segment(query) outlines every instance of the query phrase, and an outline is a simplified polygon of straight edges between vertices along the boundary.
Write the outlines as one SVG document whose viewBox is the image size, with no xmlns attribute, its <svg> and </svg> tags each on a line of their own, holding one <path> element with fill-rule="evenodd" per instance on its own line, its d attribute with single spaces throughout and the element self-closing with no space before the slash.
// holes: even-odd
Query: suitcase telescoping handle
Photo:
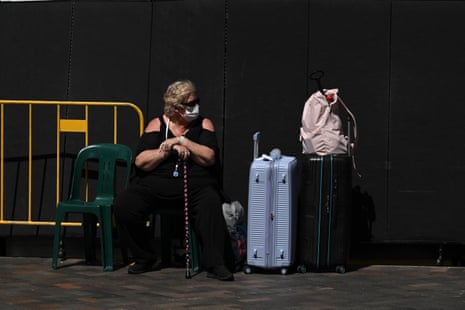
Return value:
<svg viewBox="0 0 465 310">
<path fill-rule="evenodd" d="M 253 159 L 254 159 L 258 158 L 259 146 L 260 132 L 255 132 L 253 135 L 254 148 L 253 151 Z"/>
<path fill-rule="evenodd" d="M 266 155 L 264 154 L 259 158 L 272 161 L 270 160 L 278 160 L 282 157 L 281 150 L 278 148 L 274 148 L 270 153 L 270 155 Z M 255 132 L 253 135 L 254 148 L 253 153 L 253 160 L 257 159 L 258 158 L 259 148 L 260 132 Z"/>
</svg>

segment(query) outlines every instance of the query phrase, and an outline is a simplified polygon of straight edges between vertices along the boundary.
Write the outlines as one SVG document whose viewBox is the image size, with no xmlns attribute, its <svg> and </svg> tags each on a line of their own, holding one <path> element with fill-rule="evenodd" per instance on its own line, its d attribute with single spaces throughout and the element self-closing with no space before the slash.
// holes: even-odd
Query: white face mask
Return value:
<svg viewBox="0 0 465 310">
<path fill-rule="evenodd" d="M 185 113 L 181 115 L 186 121 L 190 122 L 198 118 L 200 111 L 199 104 L 194 105 L 196 106 L 190 107 L 186 107 L 185 109 Z"/>
</svg>

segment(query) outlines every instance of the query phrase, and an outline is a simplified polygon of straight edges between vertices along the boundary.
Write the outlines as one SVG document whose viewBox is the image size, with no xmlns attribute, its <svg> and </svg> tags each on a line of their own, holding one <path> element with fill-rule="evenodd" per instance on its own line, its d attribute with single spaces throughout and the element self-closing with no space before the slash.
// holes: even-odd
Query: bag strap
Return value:
<svg viewBox="0 0 465 310">
<path fill-rule="evenodd" d="M 341 104 L 349 116 L 352 121 L 353 134 L 354 142 L 353 140 L 354 146 L 354 151 L 358 143 L 358 138 L 357 123 L 356 119 L 354 115 L 344 102 L 340 96 L 338 94 L 338 100 Z M 350 156 L 352 159 L 352 163 L 354 171 L 355 171 L 360 178 L 362 178 L 362 176 L 357 169 L 355 157 L 354 152 L 353 153 L 350 149 L 351 147 L 350 143 L 351 145 L 350 136 L 349 139 L 349 144 L 348 148 Z"/>
</svg>

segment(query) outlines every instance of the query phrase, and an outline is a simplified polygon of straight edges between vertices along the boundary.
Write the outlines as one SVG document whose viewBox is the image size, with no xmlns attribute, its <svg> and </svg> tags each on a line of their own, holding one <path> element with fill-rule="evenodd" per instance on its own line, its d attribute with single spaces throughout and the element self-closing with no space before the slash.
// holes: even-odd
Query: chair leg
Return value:
<svg viewBox="0 0 465 310">
<path fill-rule="evenodd" d="M 85 252 L 85 256 L 86 264 L 94 265 L 97 262 L 95 248 L 96 246 L 96 228 L 97 220 L 96 215 L 88 213 L 83 213 L 83 222 L 84 236 Z"/>
<path fill-rule="evenodd" d="M 55 230 L 53 245 L 52 262 L 52 268 L 57 270 L 60 241 L 61 229 L 61 224 L 63 215 L 62 213 L 57 211 L 56 215 Z"/>
<path fill-rule="evenodd" d="M 111 208 L 107 207 L 101 209 L 101 217 L 100 221 L 101 225 L 101 233 L 102 255 L 102 263 L 104 267 L 104 271 L 114 271 L 113 260 L 113 251 L 112 216 Z"/>
<path fill-rule="evenodd" d="M 64 232 L 59 242 L 58 258 L 62 261 L 64 261 L 66 258 L 65 242 L 64 241 L 65 234 Z"/>
<path fill-rule="evenodd" d="M 191 260 L 191 268 L 193 272 L 197 273 L 201 271 L 201 257 L 200 252 L 201 254 L 200 244 L 196 235 L 190 224 L 189 227 L 190 232 L 189 236 L 190 248 L 191 254 L 190 252 Z"/>
</svg>

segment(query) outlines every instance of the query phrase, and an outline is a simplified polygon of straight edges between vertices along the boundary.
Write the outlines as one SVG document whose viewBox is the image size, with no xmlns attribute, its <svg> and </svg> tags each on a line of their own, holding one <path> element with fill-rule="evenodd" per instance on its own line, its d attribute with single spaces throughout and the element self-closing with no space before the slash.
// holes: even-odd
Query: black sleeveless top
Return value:
<svg viewBox="0 0 465 310">
<path fill-rule="evenodd" d="M 195 142 L 209 147 L 214 150 L 216 158 L 216 164 L 209 167 L 204 167 L 197 164 L 191 159 L 186 160 L 187 167 L 188 183 L 190 188 L 201 186 L 213 185 L 219 187 L 220 176 L 219 171 L 219 150 L 215 132 L 210 131 L 202 128 L 203 117 L 199 116 L 196 120 L 192 121 L 188 131 L 185 135 L 185 137 Z M 183 178 L 183 162 L 178 161 L 177 153 L 173 152 L 169 157 L 162 162 L 154 169 L 150 171 L 143 171 L 136 168 L 138 183 L 144 183 L 148 186 L 159 186 L 163 183 L 163 187 L 172 185 L 178 187 L 182 184 Z M 166 130 L 167 127 L 162 116 L 160 116 L 161 124 L 160 131 L 144 133 L 141 138 L 136 152 L 136 156 L 144 150 L 153 149 L 157 149 L 165 139 L 174 137 L 170 130 Z M 173 174 L 176 169 L 179 175 L 176 178 Z"/>
</svg>

